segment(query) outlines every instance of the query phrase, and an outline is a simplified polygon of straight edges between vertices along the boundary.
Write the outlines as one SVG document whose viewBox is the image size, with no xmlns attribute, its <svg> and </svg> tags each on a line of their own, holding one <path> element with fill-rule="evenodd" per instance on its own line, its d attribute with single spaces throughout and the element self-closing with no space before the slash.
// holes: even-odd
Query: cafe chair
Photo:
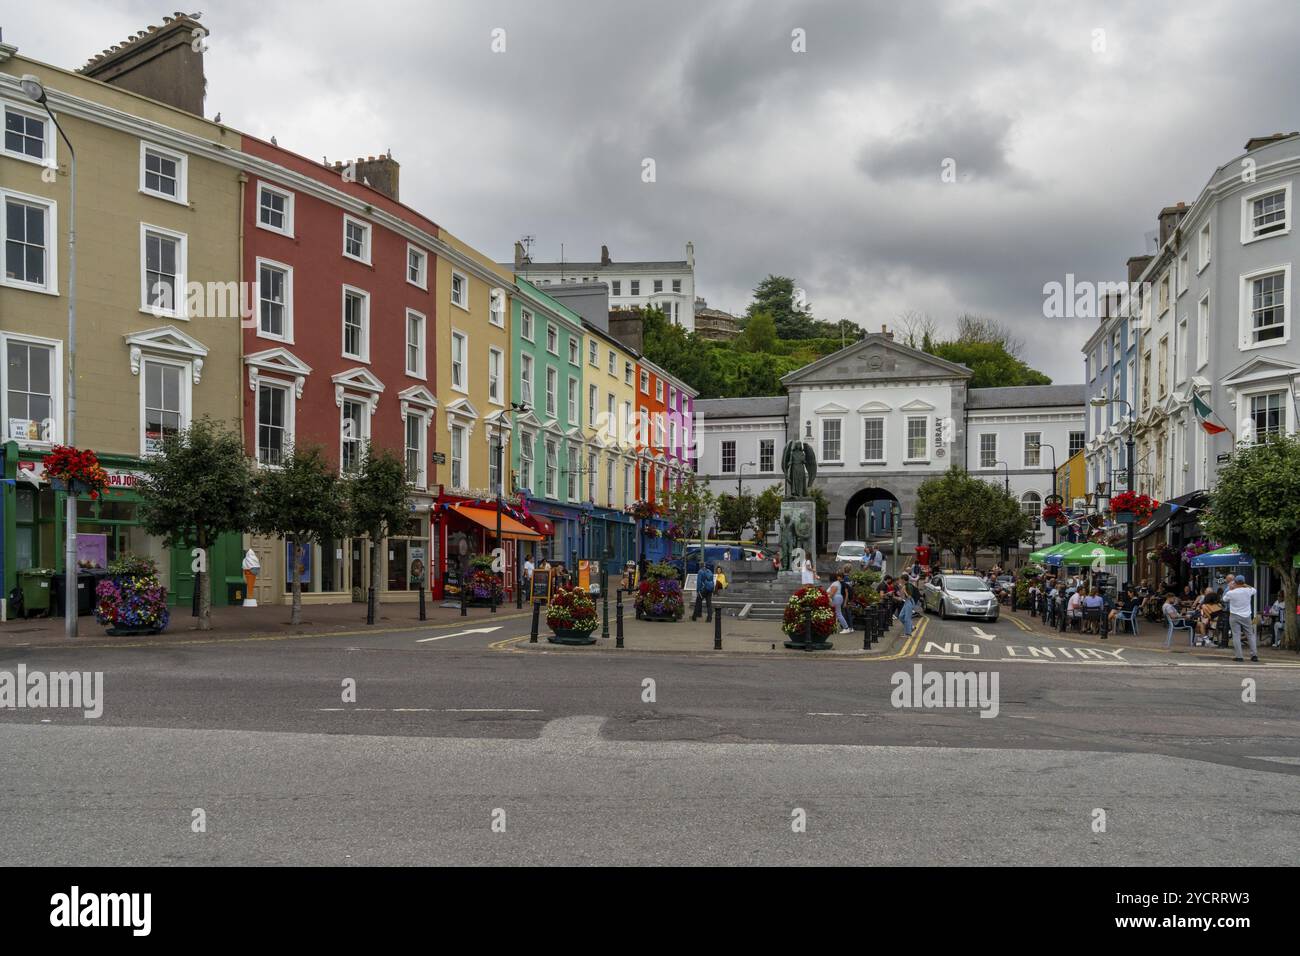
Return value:
<svg viewBox="0 0 1300 956">
<path fill-rule="evenodd" d="M 1178 630 L 1186 630 L 1189 635 L 1189 647 L 1194 645 L 1195 633 L 1194 629 L 1190 623 L 1184 620 L 1177 621 L 1167 620 L 1167 636 L 1164 648 L 1171 648 L 1174 632 Z"/>
<path fill-rule="evenodd" d="M 1116 618 L 1117 628 L 1120 623 L 1128 624 L 1129 632 L 1134 636 L 1137 636 L 1138 607 L 1136 604 L 1128 611 L 1121 610 L 1117 612 Z"/>
</svg>

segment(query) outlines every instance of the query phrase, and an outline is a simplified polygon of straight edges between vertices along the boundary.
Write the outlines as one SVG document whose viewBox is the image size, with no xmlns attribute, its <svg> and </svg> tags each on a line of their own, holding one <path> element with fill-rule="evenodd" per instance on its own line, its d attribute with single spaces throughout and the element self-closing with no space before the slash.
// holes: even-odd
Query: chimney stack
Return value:
<svg viewBox="0 0 1300 956">
<path fill-rule="evenodd" d="M 369 187 L 395 201 L 399 201 L 399 180 L 400 166 L 390 152 L 378 157 L 359 158 L 349 163 L 337 160 L 332 167 L 341 174 L 349 167 L 353 167 L 349 174 L 355 182 Z"/>
<path fill-rule="evenodd" d="M 601 257 L 600 261 L 602 266 L 607 266 L 612 264 L 612 260 L 609 253 L 607 245 L 601 245 Z"/>
<path fill-rule="evenodd" d="M 1139 255 L 1128 258 L 1127 262 L 1128 280 L 1130 284 L 1137 281 L 1153 257 L 1150 255 Z"/>
<path fill-rule="evenodd" d="M 198 23 L 200 13 L 188 14 L 178 12 L 170 17 L 164 17 L 162 26 L 151 26 L 104 51 L 86 63 L 78 72 L 86 76 L 150 98 L 201 117 L 206 89 L 203 61 L 204 38 L 209 31 Z"/>
<path fill-rule="evenodd" d="M 886 324 L 882 324 L 881 330 L 881 334 L 888 339 L 892 341 L 894 339 L 894 335 L 888 328 Z"/>
<path fill-rule="evenodd" d="M 1188 212 L 1185 202 L 1180 201 L 1175 205 L 1162 209 L 1158 215 L 1159 229 L 1159 245 L 1163 246 L 1178 226 L 1182 219 Z"/>
</svg>

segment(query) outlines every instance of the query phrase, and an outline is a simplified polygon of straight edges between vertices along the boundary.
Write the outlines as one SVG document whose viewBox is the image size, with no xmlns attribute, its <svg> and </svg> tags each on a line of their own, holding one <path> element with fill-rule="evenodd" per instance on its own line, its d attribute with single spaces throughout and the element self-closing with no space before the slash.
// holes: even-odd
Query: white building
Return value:
<svg viewBox="0 0 1300 956">
<path fill-rule="evenodd" d="M 520 243 L 515 243 L 515 262 L 502 264 L 527 280 L 542 287 L 574 283 L 605 282 L 609 288 L 610 308 L 659 307 L 671 321 L 690 332 L 695 330 L 695 260 L 692 242 L 686 242 L 686 259 L 675 261 L 641 261 L 617 262 L 612 259 L 606 246 L 602 246 L 600 261 L 534 262 Z"/>
</svg>

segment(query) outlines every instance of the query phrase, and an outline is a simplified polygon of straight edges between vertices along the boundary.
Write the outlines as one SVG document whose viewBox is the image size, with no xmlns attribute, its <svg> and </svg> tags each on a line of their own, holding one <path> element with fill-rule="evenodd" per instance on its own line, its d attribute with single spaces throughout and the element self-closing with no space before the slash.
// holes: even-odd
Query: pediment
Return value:
<svg viewBox="0 0 1300 956">
<path fill-rule="evenodd" d="M 934 411 L 936 407 L 930 403 L 920 399 L 914 399 L 900 406 L 900 411 L 906 412 L 921 411 Z"/>
<path fill-rule="evenodd" d="M 351 389 L 366 391 L 378 394 L 385 390 L 384 384 L 372 373 L 368 369 L 361 367 L 357 367 L 335 374 L 330 378 L 335 385 Z"/>
<path fill-rule="evenodd" d="M 476 420 L 479 418 L 479 413 L 468 398 L 463 398 L 450 403 L 445 410 L 447 415 L 454 416 Z"/>
<path fill-rule="evenodd" d="M 1300 365 L 1270 356 L 1259 356 L 1245 363 L 1228 374 L 1222 383 L 1227 387 L 1276 378 L 1285 378 L 1300 374 Z"/>
<path fill-rule="evenodd" d="M 417 386 L 406 388 L 398 394 L 399 400 L 414 405 L 429 408 L 435 408 L 439 405 L 436 399 L 424 386 Z"/>
<path fill-rule="evenodd" d="M 208 353 L 208 348 L 202 343 L 174 326 L 164 326 L 141 332 L 131 333 L 123 336 L 128 346 L 158 352 L 171 353 L 188 357 L 205 357 Z"/>
<path fill-rule="evenodd" d="M 822 405 L 814 409 L 814 414 L 825 415 L 842 415 L 848 412 L 847 408 L 837 403 L 831 402 Z"/>
<path fill-rule="evenodd" d="M 312 368 L 285 348 L 278 347 L 247 355 L 244 359 L 245 364 L 251 367 L 270 372 L 296 376 L 308 375 L 312 372 Z"/>
<path fill-rule="evenodd" d="M 780 381 L 788 387 L 808 385 L 943 379 L 968 380 L 973 373 L 968 368 L 901 344 L 881 333 L 871 333 L 861 340 L 784 376 Z"/>
<path fill-rule="evenodd" d="M 857 410 L 859 414 L 882 413 L 886 413 L 892 410 L 891 406 L 887 403 L 873 400 L 860 405 Z"/>
</svg>

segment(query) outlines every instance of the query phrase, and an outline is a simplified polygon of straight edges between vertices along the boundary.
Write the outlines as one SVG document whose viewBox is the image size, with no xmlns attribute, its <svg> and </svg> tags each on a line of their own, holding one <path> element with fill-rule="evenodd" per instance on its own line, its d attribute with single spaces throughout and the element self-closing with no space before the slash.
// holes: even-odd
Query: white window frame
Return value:
<svg viewBox="0 0 1300 956">
<path fill-rule="evenodd" d="M 656 400 L 660 402 L 664 402 L 664 383 L 662 379 L 656 378 L 655 384 Z"/>
<path fill-rule="evenodd" d="M 448 454 L 448 476 L 450 484 L 453 489 L 466 487 L 468 482 L 468 429 L 465 425 L 453 422 L 449 427 Z M 459 433 L 460 455 L 457 454 L 457 437 Z M 458 470 L 460 474 L 458 482 L 455 476 Z"/>
<path fill-rule="evenodd" d="M 1000 458 L 999 449 L 999 436 L 997 432 L 981 432 L 978 436 L 976 448 L 977 454 L 977 468 L 981 470 L 994 469 L 998 467 L 997 462 Z M 984 445 L 986 438 L 992 438 L 992 461 L 985 465 Z"/>
<path fill-rule="evenodd" d="M 546 365 L 545 394 L 545 414 L 550 419 L 557 418 L 558 400 L 558 371 L 554 366 Z"/>
<path fill-rule="evenodd" d="M 427 317 L 417 310 L 408 308 L 405 312 L 405 341 L 404 360 L 406 375 L 427 381 Z M 410 321 L 413 317 L 418 320 L 418 329 L 417 342 L 410 342 Z M 410 362 L 410 349 L 412 345 L 416 346 L 418 358 L 416 367 L 412 368 Z"/>
<path fill-rule="evenodd" d="M 534 392 L 534 357 L 526 353 L 521 353 L 520 360 L 521 401 L 530 408 L 534 406 L 533 398 Z"/>
<path fill-rule="evenodd" d="M 188 155 L 141 139 L 140 144 L 139 193 L 181 205 L 188 206 Z M 146 156 L 151 151 L 165 159 L 175 162 L 177 169 L 176 179 L 177 185 L 177 194 L 173 196 L 163 192 L 149 189 L 146 184 Z"/>
<path fill-rule="evenodd" d="M 181 377 L 180 397 L 181 405 L 181 431 L 190 426 L 192 418 L 193 365 L 191 361 L 180 360 L 146 353 L 141 356 L 139 372 L 139 437 L 140 457 L 144 458 L 150 455 L 147 449 L 146 418 L 147 396 L 147 369 L 150 364 L 177 369 Z"/>
<path fill-rule="evenodd" d="M 255 298 L 257 314 L 256 337 L 294 345 L 293 306 L 293 267 L 288 264 L 258 256 L 255 260 Z M 264 331 L 261 322 L 261 296 L 262 286 L 261 279 L 263 266 L 280 271 L 285 274 L 285 292 L 283 334 L 277 335 Z"/>
<path fill-rule="evenodd" d="M 10 288 L 58 296 L 58 255 L 57 202 L 51 199 L 27 194 L 0 187 L 0 285 Z M 46 282 L 39 284 L 8 278 L 5 267 L 4 258 L 7 240 L 7 219 L 6 202 L 11 199 L 23 203 L 44 207 L 46 212 Z"/>
<path fill-rule="evenodd" d="M 487 376 L 488 398 L 492 404 L 504 406 L 505 402 L 504 388 L 505 384 L 504 370 L 505 366 L 505 354 L 503 350 L 491 345 L 488 350 Z M 493 393 L 492 367 L 495 359 L 497 367 L 495 397 Z"/>
<path fill-rule="evenodd" d="M 1176 328 L 1175 364 L 1174 385 L 1180 384 L 1186 380 L 1188 373 L 1188 340 L 1190 333 L 1190 325 L 1189 316 L 1184 312 L 1179 319 Z"/>
<path fill-rule="evenodd" d="M 553 500 L 559 500 L 557 496 L 558 464 L 558 440 L 552 437 L 545 437 L 544 442 L 544 497 Z"/>
<path fill-rule="evenodd" d="M 608 374 L 613 377 L 617 378 L 617 358 L 614 350 L 609 350 L 608 355 Z"/>
<path fill-rule="evenodd" d="M 559 332 L 555 324 L 548 321 L 546 325 L 546 341 L 545 346 L 547 353 L 558 358 L 560 354 L 559 349 Z"/>
<path fill-rule="evenodd" d="M 263 462 L 260 457 L 260 392 L 263 387 L 279 389 L 285 394 L 285 411 L 284 438 L 282 444 L 282 455 L 288 455 L 293 448 L 296 423 L 296 398 L 295 385 L 293 381 L 263 374 L 258 377 L 254 401 L 253 419 L 254 429 L 253 442 L 254 460 L 259 468 L 277 468 L 281 465 Z"/>
<path fill-rule="evenodd" d="M 1196 368 L 1199 372 L 1209 362 L 1210 341 L 1210 298 L 1211 294 L 1208 290 L 1198 301 Z"/>
<path fill-rule="evenodd" d="M 1186 292 L 1189 287 L 1190 271 L 1190 251 L 1184 250 L 1179 256 L 1177 260 L 1176 295 L 1180 296 Z"/>
<path fill-rule="evenodd" d="M 776 472 L 778 468 L 775 455 L 775 445 L 776 443 L 774 438 L 761 438 L 759 441 L 759 469 L 760 473 L 768 474 Z M 764 444 L 771 445 L 772 450 L 770 455 L 771 461 L 770 467 L 764 467 Z M 676 433 L 677 420 L 673 420 L 674 433 Z M 673 444 L 676 445 L 675 439 Z"/>
<path fill-rule="evenodd" d="M 1212 240 L 1213 232 L 1211 222 L 1207 220 L 1198 231 L 1198 274 L 1204 270 L 1210 263 L 1213 255 L 1212 248 Z"/>
<path fill-rule="evenodd" d="M 569 357 L 569 363 L 574 366 L 580 366 L 581 362 L 581 346 L 576 336 L 571 334 L 567 337 Z"/>
<path fill-rule="evenodd" d="M 48 448 L 63 443 L 63 392 L 65 375 L 63 361 L 63 341 L 20 333 L 0 331 L 0 404 L 3 408 L 3 441 L 17 441 L 21 447 L 31 447 Z M 11 412 L 8 405 L 8 370 L 7 351 L 10 341 L 52 348 L 51 371 L 51 421 L 50 440 L 20 439 L 9 439 L 9 421 Z"/>
<path fill-rule="evenodd" d="M 615 279 L 611 281 L 611 297 L 621 297 L 622 293 L 621 290 L 622 280 Z"/>
<path fill-rule="evenodd" d="M 840 416 L 826 416 L 819 419 L 818 447 L 817 452 L 821 459 L 820 463 L 833 464 L 844 464 L 844 449 L 845 439 L 844 418 Z M 831 422 L 835 422 L 839 428 L 838 440 L 839 446 L 839 453 L 837 457 L 832 458 L 825 454 L 827 425 Z"/>
<path fill-rule="evenodd" d="M 533 489 L 533 480 L 535 476 L 535 446 L 536 436 L 532 431 L 520 430 L 520 450 L 519 455 L 520 461 L 519 474 L 521 490 L 526 490 L 531 493 Z"/>
<path fill-rule="evenodd" d="M 1022 468 L 1042 468 L 1043 447 L 1043 435 L 1041 431 L 1022 433 Z M 1029 436 L 1037 436 L 1035 443 L 1037 448 L 1030 448 Z M 1032 452 L 1038 459 L 1031 464 L 1030 458 Z"/>
<path fill-rule="evenodd" d="M 294 193 L 290 191 L 259 180 L 257 189 L 256 202 L 257 211 L 256 216 L 256 226 L 264 230 L 291 238 L 294 238 Z M 263 222 L 261 217 L 262 205 L 261 201 L 263 192 L 267 192 L 285 199 L 284 228 L 279 228 Z"/>
<path fill-rule="evenodd" d="M 1277 394 L 1282 395 L 1281 404 L 1282 419 L 1280 434 L 1284 436 L 1295 434 L 1296 425 L 1295 418 L 1296 411 L 1293 391 L 1284 383 L 1275 383 L 1238 391 L 1238 407 L 1242 409 L 1242 417 L 1250 421 L 1251 425 L 1248 435 L 1239 436 L 1241 440 L 1247 440 L 1251 446 L 1257 444 L 1252 405 L 1255 399 Z"/>
<path fill-rule="evenodd" d="M 720 440 L 719 447 L 719 474 L 737 474 L 738 460 L 737 442 L 733 439 Z M 730 446 L 731 456 L 731 468 L 727 467 L 727 456 L 728 446 Z"/>
<path fill-rule="evenodd" d="M 594 339 L 588 342 L 589 365 L 599 369 L 599 349 L 598 344 Z"/>
<path fill-rule="evenodd" d="M 1290 261 L 1241 275 L 1239 287 L 1239 326 L 1238 349 L 1244 351 L 1285 345 L 1290 341 L 1292 326 L 1291 300 L 1292 296 L 1291 271 Z M 1284 277 L 1283 309 L 1284 313 L 1283 332 L 1282 337 L 1256 342 L 1250 342 L 1253 336 L 1251 284 L 1254 280 L 1281 272 Z"/>
<path fill-rule="evenodd" d="M 594 427 L 597 419 L 597 405 L 599 392 L 597 386 L 593 384 L 588 384 L 588 418 L 587 427 Z"/>
<path fill-rule="evenodd" d="M 930 416 L 924 415 L 909 415 L 905 417 L 904 428 L 904 464 L 928 464 L 930 460 L 930 445 L 932 433 L 931 429 Z M 910 450 L 910 437 L 911 425 L 912 421 L 919 421 L 923 423 L 922 435 L 925 445 L 925 454 L 921 456 L 912 456 L 908 454 Z"/>
<path fill-rule="evenodd" d="M 505 328 L 506 295 L 503 289 L 493 288 L 489 294 L 489 324 L 499 328 Z"/>
<path fill-rule="evenodd" d="M 406 464 L 406 453 L 413 447 L 407 444 L 409 421 L 414 418 L 417 423 L 418 444 L 415 448 L 417 460 L 416 478 L 412 481 L 408 477 L 408 482 L 418 489 L 427 489 L 429 472 L 428 433 L 431 417 L 429 413 L 408 408 L 403 417 L 403 463 Z"/>
<path fill-rule="evenodd" d="M 366 444 L 371 434 L 371 408 L 370 399 L 359 394 L 345 391 L 339 402 L 339 466 L 340 474 L 350 474 L 344 470 L 344 461 L 343 450 L 345 441 L 344 432 L 345 414 L 346 406 L 350 403 L 360 406 L 361 412 L 359 419 L 361 433 L 352 439 L 357 442 L 357 467 L 360 467 L 364 458 Z"/>
<path fill-rule="evenodd" d="M 453 327 L 451 331 L 451 342 L 448 354 L 449 362 L 449 385 L 453 390 L 468 395 L 469 350 L 469 338 L 467 334 Z M 456 371 L 457 367 L 456 346 L 457 341 L 461 342 L 460 380 L 458 385 Z"/>
<path fill-rule="evenodd" d="M 469 311 L 469 283 L 467 275 L 457 270 L 452 270 L 449 286 L 449 295 L 451 304 L 466 311 Z M 460 295 L 457 297 L 457 284 L 459 280 Z"/>
<path fill-rule="evenodd" d="M 639 371 L 639 390 L 642 394 L 649 395 L 650 373 L 644 368 Z"/>
<path fill-rule="evenodd" d="M 139 311 L 152 316 L 172 318 L 190 321 L 186 311 L 187 298 L 186 289 L 188 270 L 188 235 L 183 233 L 141 221 L 139 250 L 140 264 L 140 284 L 141 294 Z M 178 241 L 177 268 L 175 283 L 176 300 L 174 309 L 169 310 L 149 304 L 147 270 L 147 237 L 150 232 Z"/>
<path fill-rule="evenodd" d="M 860 465 L 882 465 L 888 462 L 888 418 L 884 415 L 862 415 L 860 419 Z M 871 458 L 866 455 L 867 423 L 871 421 L 879 421 L 881 428 L 881 440 L 880 444 L 881 454 L 879 458 Z"/>
<path fill-rule="evenodd" d="M 628 360 L 624 360 L 624 384 L 630 387 L 633 383 L 633 375 L 634 377 L 633 363 Z"/>
<path fill-rule="evenodd" d="M 407 243 L 406 282 L 424 291 L 428 289 L 428 266 L 429 256 L 428 252 L 412 243 Z M 412 255 L 414 255 L 418 264 L 416 280 L 411 278 Z"/>
<path fill-rule="evenodd" d="M 372 258 L 372 227 L 370 223 L 345 213 L 343 217 L 342 253 L 345 257 L 370 266 Z M 363 236 L 362 245 L 362 253 L 359 257 L 348 252 L 347 233 L 349 224 L 361 227 Z"/>
<path fill-rule="evenodd" d="M 1249 244 L 1266 239 L 1289 234 L 1291 230 L 1292 216 L 1292 193 L 1290 180 L 1283 183 L 1275 181 L 1241 196 L 1241 241 L 1243 245 Z M 1266 233 L 1256 234 L 1253 225 L 1253 203 L 1263 197 L 1278 192 L 1284 193 L 1285 215 L 1282 228 Z"/>
<path fill-rule="evenodd" d="M 521 315 L 520 332 L 521 338 L 531 343 L 534 343 L 535 327 L 535 323 L 534 314 L 531 310 L 521 307 Z"/>
<path fill-rule="evenodd" d="M 362 289 L 344 284 L 341 290 L 340 310 L 341 348 L 342 357 L 367 363 L 369 362 L 370 327 L 370 293 Z M 359 296 L 362 302 L 361 321 L 361 349 L 359 353 L 349 353 L 346 346 L 347 340 L 347 327 L 346 318 L 347 300 L 349 293 Z"/>
<path fill-rule="evenodd" d="M 0 134 L 3 134 L 4 114 L 10 111 L 23 115 L 26 119 L 35 119 L 42 124 L 43 154 L 40 158 L 30 156 L 24 152 L 12 151 L 6 148 L 3 135 L 0 135 L 0 155 L 48 168 L 57 168 L 57 134 L 47 115 L 42 111 L 17 103 L 6 100 L 0 100 Z"/>
</svg>

